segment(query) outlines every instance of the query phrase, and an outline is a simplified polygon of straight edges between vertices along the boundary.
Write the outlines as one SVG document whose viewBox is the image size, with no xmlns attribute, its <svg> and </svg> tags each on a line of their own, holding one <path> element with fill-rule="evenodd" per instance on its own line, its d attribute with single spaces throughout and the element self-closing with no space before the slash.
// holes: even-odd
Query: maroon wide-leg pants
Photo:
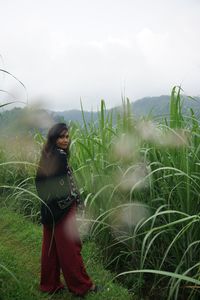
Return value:
<svg viewBox="0 0 200 300">
<path fill-rule="evenodd" d="M 84 295 L 91 288 L 92 284 L 91 280 L 86 272 L 82 258 L 81 253 L 81 243 L 78 232 L 76 222 L 76 205 L 73 205 L 67 213 L 62 220 L 57 223 L 53 229 L 43 224 L 43 240 L 42 245 L 41 268 L 41 274 L 40 289 L 45 292 L 54 292 L 64 287 L 60 280 L 60 269 L 62 270 L 65 280 L 69 290 L 75 294 L 80 295 Z"/>
</svg>

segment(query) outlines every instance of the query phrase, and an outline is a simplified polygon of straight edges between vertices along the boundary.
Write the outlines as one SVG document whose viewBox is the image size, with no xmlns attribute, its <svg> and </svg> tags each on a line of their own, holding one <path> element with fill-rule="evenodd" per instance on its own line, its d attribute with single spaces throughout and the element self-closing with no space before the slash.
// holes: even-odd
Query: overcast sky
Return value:
<svg viewBox="0 0 200 300">
<path fill-rule="evenodd" d="M 125 94 L 132 101 L 147 96 L 157 96 L 170 93 L 172 86 L 181 84 L 187 95 L 200 95 L 200 0 L 69 0 L 0 0 L 0 53 L 3 58 L 0 62 L 0 67 L 7 70 L 23 82 L 28 91 L 29 103 L 36 101 L 44 102 L 45 107 L 57 110 L 80 109 L 80 97 L 86 110 L 96 110 L 102 98 L 105 99 L 108 108 L 121 104 L 121 93 Z M 13 79 L 7 75 L 0 74 L 0 88 L 8 91 L 20 100 L 24 101 L 26 96 L 22 86 Z M 0 103 L 11 100 L 5 93 L 1 93 Z"/>
</svg>

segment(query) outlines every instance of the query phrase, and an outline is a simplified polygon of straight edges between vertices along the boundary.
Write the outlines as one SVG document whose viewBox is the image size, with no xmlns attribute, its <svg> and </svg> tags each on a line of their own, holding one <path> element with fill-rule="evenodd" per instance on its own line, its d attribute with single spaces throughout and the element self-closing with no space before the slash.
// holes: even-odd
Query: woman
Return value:
<svg viewBox="0 0 200 300">
<path fill-rule="evenodd" d="M 76 207 L 80 202 L 80 197 L 73 180 L 72 173 L 67 161 L 69 156 L 69 149 L 70 143 L 68 127 L 63 123 L 57 123 L 48 131 L 47 141 L 43 148 L 36 176 L 36 187 L 38 194 L 42 201 L 41 206 L 41 222 L 43 225 L 43 237 L 41 263 L 41 274 L 40 289 L 45 292 L 53 293 L 65 288 L 60 279 L 60 270 L 61 268 L 68 288 L 72 293 L 82 296 L 89 291 L 97 291 L 97 287 L 92 282 L 85 269 L 81 255 L 81 244 L 76 224 Z"/>
</svg>

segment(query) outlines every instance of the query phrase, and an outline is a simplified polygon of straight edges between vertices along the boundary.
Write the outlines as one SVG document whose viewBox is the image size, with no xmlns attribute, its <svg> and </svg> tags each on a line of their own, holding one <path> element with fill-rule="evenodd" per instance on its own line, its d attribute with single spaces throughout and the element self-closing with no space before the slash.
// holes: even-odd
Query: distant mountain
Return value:
<svg viewBox="0 0 200 300">
<path fill-rule="evenodd" d="M 148 115 L 157 116 L 164 115 L 169 113 L 169 108 L 170 96 L 166 95 L 162 95 L 164 96 L 154 97 L 146 97 L 138 100 L 132 103 L 132 106 L 133 114 L 137 116 L 143 116 Z"/>
<path fill-rule="evenodd" d="M 29 128 L 33 128 L 35 125 L 39 128 L 44 128 L 44 124 L 48 129 L 52 123 L 52 120 L 57 122 L 64 121 L 68 122 L 71 121 L 76 121 L 83 125 L 83 119 L 81 110 L 72 110 L 60 112 L 47 110 L 43 110 L 33 111 L 27 107 L 23 108 L 15 108 L 11 110 L 3 111 L 2 112 L 0 108 L 0 129 L 3 130 L 7 128 L 11 123 L 15 125 L 11 125 L 22 130 L 24 125 L 22 124 L 26 124 L 26 129 L 28 124 Z M 153 117 L 165 117 L 169 116 L 170 96 L 168 95 L 165 95 L 157 97 L 149 97 L 143 98 L 131 103 L 133 114 L 137 117 L 149 115 Z M 195 97 L 195 101 L 194 99 L 184 97 L 183 100 L 182 112 L 186 115 L 190 115 L 190 108 L 192 108 L 198 118 L 200 119 L 200 97 Z M 96 121 L 98 117 L 98 112 L 94 112 L 84 111 L 84 118 L 87 123 L 92 120 Z M 116 111 L 120 109 L 120 107 L 116 107 L 106 111 L 108 112 L 112 110 Z"/>
<path fill-rule="evenodd" d="M 148 97 L 140 99 L 132 103 L 132 110 L 134 115 L 138 116 L 142 116 L 149 115 L 153 117 L 169 116 L 170 108 L 170 96 L 166 95 L 161 95 L 163 96 L 155 97 Z M 191 107 L 197 117 L 200 118 L 200 97 L 195 97 L 195 99 L 191 97 L 183 97 L 182 100 L 182 111 L 183 115 L 190 115 L 190 109 Z"/>
<path fill-rule="evenodd" d="M 161 95 L 163 96 L 155 97 L 147 97 L 137 100 L 136 101 L 131 103 L 132 109 L 133 114 L 137 117 L 138 116 L 144 116 L 149 115 L 153 117 L 169 116 L 170 106 L 170 96 L 168 95 Z M 195 97 L 195 99 L 184 97 L 183 100 L 182 112 L 187 115 L 190 113 L 190 109 L 191 107 L 198 117 L 200 117 L 200 97 Z M 56 115 L 60 117 L 64 117 L 65 120 L 70 120 L 77 121 L 82 123 L 82 112 L 78 110 L 72 110 L 68 111 L 60 112 L 55 112 Z M 84 110 L 84 115 L 86 122 L 89 122 L 91 118 L 91 112 L 85 111 Z M 93 119 L 96 120 L 97 118 L 97 112 L 93 112 Z M 120 109 L 120 107 L 116 107 L 114 108 L 106 111 L 116 110 Z"/>
<path fill-rule="evenodd" d="M 66 121 L 76 121 L 82 124 L 83 122 L 83 120 L 82 111 L 78 110 L 68 110 L 70 111 L 57 112 L 53 112 L 53 116 L 57 118 L 62 119 L 62 118 Z M 97 117 L 98 113 L 96 112 L 94 112 L 84 111 L 84 117 L 86 122 L 88 123 L 91 119 L 91 115 L 93 115 L 95 121 L 96 119 L 97 121 Z"/>
</svg>

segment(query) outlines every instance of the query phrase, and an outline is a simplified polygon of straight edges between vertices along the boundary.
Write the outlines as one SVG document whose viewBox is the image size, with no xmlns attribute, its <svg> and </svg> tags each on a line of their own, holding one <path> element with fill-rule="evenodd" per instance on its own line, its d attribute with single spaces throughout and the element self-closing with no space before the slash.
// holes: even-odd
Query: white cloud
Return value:
<svg viewBox="0 0 200 300">
<path fill-rule="evenodd" d="M 145 59 L 146 59 L 147 63 L 153 64 L 157 63 L 157 64 L 162 62 L 160 60 L 164 59 L 163 58 L 163 54 L 167 53 L 166 52 L 167 46 L 169 39 L 169 35 L 167 32 L 162 34 L 153 32 L 153 31 L 148 28 L 144 28 L 142 31 L 137 34 L 136 39 L 137 43 L 143 54 Z"/>
</svg>

